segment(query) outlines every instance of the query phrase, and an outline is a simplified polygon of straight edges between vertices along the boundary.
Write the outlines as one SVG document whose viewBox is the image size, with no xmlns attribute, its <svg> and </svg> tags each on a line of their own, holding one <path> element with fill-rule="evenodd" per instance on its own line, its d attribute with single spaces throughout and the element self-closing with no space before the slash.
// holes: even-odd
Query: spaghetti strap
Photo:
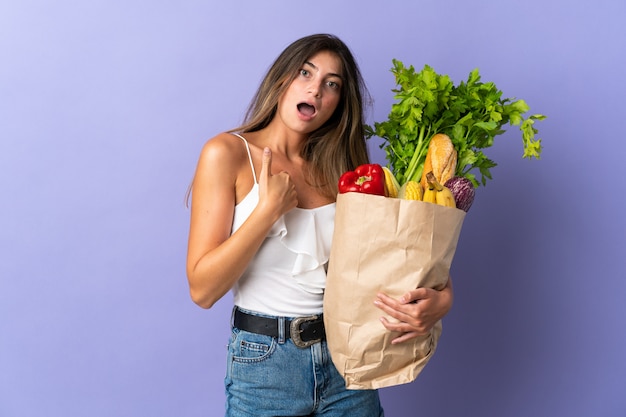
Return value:
<svg viewBox="0 0 626 417">
<path fill-rule="evenodd" d="M 252 159 L 250 150 L 249 145 L 247 141 L 244 137 L 237 133 L 232 134 L 242 139 L 245 144 L 247 151 L 249 160 L 253 175 L 255 185 L 256 183 L 257 185 L 257 179 L 255 170 Z"/>
</svg>

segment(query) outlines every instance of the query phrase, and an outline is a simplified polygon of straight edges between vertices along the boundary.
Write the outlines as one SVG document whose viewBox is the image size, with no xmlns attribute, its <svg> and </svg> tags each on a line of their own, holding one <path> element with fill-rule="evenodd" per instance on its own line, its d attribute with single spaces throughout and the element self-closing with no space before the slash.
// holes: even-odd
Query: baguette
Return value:
<svg viewBox="0 0 626 417">
<path fill-rule="evenodd" d="M 420 182 L 421 186 L 425 189 L 429 186 L 426 177 L 429 172 L 432 172 L 439 183 L 443 184 L 455 175 L 457 160 L 457 153 L 449 137 L 444 134 L 438 133 L 431 138 L 428 149 Z"/>
</svg>

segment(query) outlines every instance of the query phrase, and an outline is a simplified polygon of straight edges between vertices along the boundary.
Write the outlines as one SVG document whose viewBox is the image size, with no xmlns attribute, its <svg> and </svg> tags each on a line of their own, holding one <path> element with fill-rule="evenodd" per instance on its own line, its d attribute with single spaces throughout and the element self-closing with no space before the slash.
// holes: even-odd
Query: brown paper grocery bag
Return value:
<svg viewBox="0 0 626 417">
<path fill-rule="evenodd" d="M 328 343 L 333 362 L 350 389 L 373 389 L 413 382 L 434 353 L 442 330 L 441 322 L 437 323 L 429 335 L 396 345 L 389 343 L 399 334 L 388 331 L 378 319 L 386 313 L 372 305 L 377 293 L 381 291 L 396 299 L 412 288 L 423 287 L 442 289 L 446 284 L 465 214 L 462 210 L 421 202 L 351 192 L 338 195 L 336 207 L 335 226 L 329 262 L 324 302 L 324 319 Z"/>
</svg>

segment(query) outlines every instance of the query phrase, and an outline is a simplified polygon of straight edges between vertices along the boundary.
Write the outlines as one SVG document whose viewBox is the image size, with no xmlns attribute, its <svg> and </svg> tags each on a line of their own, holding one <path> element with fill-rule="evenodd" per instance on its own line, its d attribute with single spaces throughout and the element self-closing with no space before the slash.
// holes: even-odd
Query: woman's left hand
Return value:
<svg viewBox="0 0 626 417">
<path fill-rule="evenodd" d="M 374 304 L 392 318 L 397 320 L 391 320 L 385 317 L 380 319 L 385 328 L 391 331 L 399 332 L 400 336 L 392 340 L 392 344 L 400 343 L 419 336 L 427 335 L 435 324 L 448 313 L 452 306 L 453 294 L 451 279 L 450 277 L 446 287 L 440 291 L 428 288 L 419 288 L 409 291 L 396 300 L 383 293 L 378 293 Z"/>
</svg>

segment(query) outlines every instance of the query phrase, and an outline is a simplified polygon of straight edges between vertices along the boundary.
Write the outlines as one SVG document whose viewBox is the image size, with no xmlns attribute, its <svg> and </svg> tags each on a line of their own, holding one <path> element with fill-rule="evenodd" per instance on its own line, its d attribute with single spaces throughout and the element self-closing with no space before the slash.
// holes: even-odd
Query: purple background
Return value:
<svg viewBox="0 0 626 417">
<path fill-rule="evenodd" d="M 0 2 L 0 411 L 1 417 L 62 416 L 222 416 L 224 359 L 231 299 L 227 296 L 209 312 L 196 307 L 189 298 L 184 270 L 188 216 L 183 199 L 204 140 L 238 124 L 263 72 L 282 49 L 296 38 L 316 32 L 332 32 L 345 39 L 356 55 L 375 101 L 369 121 L 385 119 L 392 101 L 391 59 L 397 58 L 420 69 L 425 63 L 459 81 L 477 66 L 485 81 L 494 81 L 507 97 L 524 98 L 535 112 L 550 116 L 538 125 L 545 149 L 541 161 L 523 161 L 520 135 L 515 128 L 498 138 L 488 153 L 499 165 L 467 216 L 453 267 L 456 296 L 454 308 L 446 319 L 438 352 L 415 383 L 381 390 L 388 416 L 623 417 L 626 413 L 626 319 L 624 135 L 626 84 L 626 3 L 622 0 L 573 1 L 551 0 L 298 2 L 122 1 L 21 0 Z M 382 151 L 372 142 L 372 155 L 384 164 Z"/>
</svg>

